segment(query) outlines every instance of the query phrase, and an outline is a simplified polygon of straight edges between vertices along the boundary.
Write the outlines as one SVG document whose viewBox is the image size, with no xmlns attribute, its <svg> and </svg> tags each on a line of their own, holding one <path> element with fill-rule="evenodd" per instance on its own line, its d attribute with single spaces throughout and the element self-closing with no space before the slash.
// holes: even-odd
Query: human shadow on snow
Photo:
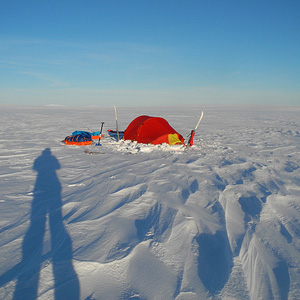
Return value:
<svg viewBox="0 0 300 300">
<path fill-rule="evenodd" d="M 31 299 L 33 300 L 38 298 L 38 289 L 41 265 L 46 259 L 51 259 L 54 282 L 54 292 L 55 300 L 61 300 L 70 299 L 75 300 L 80 298 L 80 290 L 79 281 L 72 264 L 72 242 L 70 237 L 64 226 L 62 218 L 62 212 L 61 185 L 56 173 L 56 170 L 60 169 L 60 165 L 56 157 L 52 155 L 50 149 L 46 148 L 38 158 L 34 162 L 33 169 L 37 172 L 37 176 L 34 188 L 34 196 L 32 200 L 30 226 L 24 237 L 22 247 L 22 261 L 20 264 L 13 300 L 26 299 Z M 48 214 L 50 236 L 51 234 L 51 251 L 47 255 L 43 255 L 43 241 L 46 231 L 46 224 Z"/>
</svg>

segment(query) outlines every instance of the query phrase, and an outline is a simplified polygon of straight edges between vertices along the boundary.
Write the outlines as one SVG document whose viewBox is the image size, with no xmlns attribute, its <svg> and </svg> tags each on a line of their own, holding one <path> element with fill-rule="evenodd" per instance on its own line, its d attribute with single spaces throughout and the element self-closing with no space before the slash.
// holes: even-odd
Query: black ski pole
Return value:
<svg viewBox="0 0 300 300">
<path fill-rule="evenodd" d="M 96 146 L 101 146 L 100 140 L 102 135 L 103 126 L 104 122 L 101 122 L 101 127 L 99 137 L 98 144 L 97 142 Z"/>
</svg>

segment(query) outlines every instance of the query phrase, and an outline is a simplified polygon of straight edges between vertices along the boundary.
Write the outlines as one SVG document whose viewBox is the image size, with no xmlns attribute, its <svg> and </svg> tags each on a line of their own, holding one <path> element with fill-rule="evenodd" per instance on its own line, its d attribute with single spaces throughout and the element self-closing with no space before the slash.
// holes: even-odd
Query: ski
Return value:
<svg viewBox="0 0 300 300">
<path fill-rule="evenodd" d="M 204 114 L 203 111 L 202 111 L 199 119 L 194 129 L 195 132 L 198 127 L 202 119 Z"/>
<path fill-rule="evenodd" d="M 87 154 L 93 155 L 94 154 L 106 154 L 104 152 L 100 152 L 96 151 L 97 152 L 93 151 L 85 150 L 84 153 Z"/>
<path fill-rule="evenodd" d="M 115 116 L 116 124 L 117 137 L 118 141 L 120 140 L 119 135 L 118 125 L 117 114 L 116 106 L 114 105 Z"/>
<path fill-rule="evenodd" d="M 202 119 L 204 114 L 203 111 L 202 111 L 198 121 L 195 127 L 191 132 L 189 136 L 189 139 L 187 144 L 186 147 L 191 147 L 193 144 L 193 140 L 195 133 L 195 132 L 197 129 Z"/>
</svg>

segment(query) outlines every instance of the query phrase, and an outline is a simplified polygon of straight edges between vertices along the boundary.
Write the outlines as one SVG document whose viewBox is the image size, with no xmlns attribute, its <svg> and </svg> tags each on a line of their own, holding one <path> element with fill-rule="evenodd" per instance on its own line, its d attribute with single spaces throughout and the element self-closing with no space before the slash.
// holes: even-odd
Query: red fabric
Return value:
<svg viewBox="0 0 300 300">
<path fill-rule="evenodd" d="M 124 133 L 124 139 L 127 140 L 136 141 L 139 143 L 150 143 L 154 144 L 169 143 L 168 136 L 170 134 L 177 133 L 179 138 L 182 142 L 184 141 L 183 137 L 174 130 L 165 119 L 158 117 L 143 116 L 139 116 L 130 123 Z"/>
<path fill-rule="evenodd" d="M 195 132 L 193 129 L 191 132 L 191 136 L 189 142 L 189 146 L 193 146 L 193 140 L 195 133 Z"/>
<path fill-rule="evenodd" d="M 124 136 L 123 136 L 125 140 L 131 140 L 131 141 L 135 140 L 137 129 L 142 125 L 144 121 L 152 117 L 146 116 L 140 116 L 136 118 L 128 125 L 128 126 L 124 133 Z"/>
</svg>

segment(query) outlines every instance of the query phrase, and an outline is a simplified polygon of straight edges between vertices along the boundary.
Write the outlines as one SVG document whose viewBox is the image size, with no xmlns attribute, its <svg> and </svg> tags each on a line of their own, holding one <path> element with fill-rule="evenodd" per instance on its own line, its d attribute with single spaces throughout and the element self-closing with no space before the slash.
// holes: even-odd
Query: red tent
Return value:
<svg viewBox="0 0 300 300">
<path fill-rule="evenodd" d="M 139 116 L 130 123 L 124 133 L 124 139 L 127 140 L 135 141 L 139 143 L 143 143 L 148 144 L 148 143 L 155 144 L 159 144 L 166 143 L 171 145 L 178 144 L 184 144 L 184 138 L 170 126 L 168 122 L 164 119 L 160 117 Z"/>
</svg>

